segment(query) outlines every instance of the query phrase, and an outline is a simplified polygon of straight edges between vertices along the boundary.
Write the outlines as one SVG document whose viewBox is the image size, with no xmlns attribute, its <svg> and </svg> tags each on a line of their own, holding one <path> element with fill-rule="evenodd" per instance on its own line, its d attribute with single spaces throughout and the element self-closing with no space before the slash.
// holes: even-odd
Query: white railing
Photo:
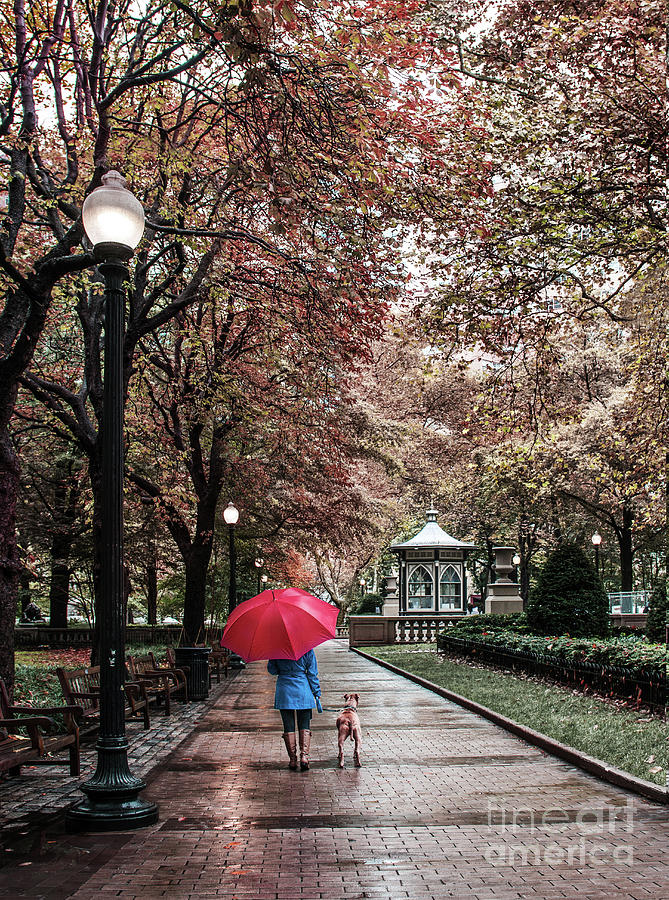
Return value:
<svg viewBox="0 0 669 900">
<path fill-rule="evenodd" d="M 349 646 L 407 644 L 435 642 L 440 630 L 457 621 L 463 615 L 447 616 L 398 616 L 388 617 L 387 616 L 351 616 L 349 620 Z"/>
<path fill-rule="evenodd" d="M 612 592 L 608 594 L 610 610 L 610 614 L 642 614 L 648 603 L 651 591 L 642 590 L 629 592 Z"/>
</svg>

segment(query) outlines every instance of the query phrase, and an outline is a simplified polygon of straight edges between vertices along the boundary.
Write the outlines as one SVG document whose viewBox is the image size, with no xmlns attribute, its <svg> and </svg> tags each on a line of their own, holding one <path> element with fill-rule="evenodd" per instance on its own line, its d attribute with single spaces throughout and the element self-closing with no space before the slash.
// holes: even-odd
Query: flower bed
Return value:
<svg viewBox="0 0 669 900">
<path fill-rule="evenodd" d="M 651 644 L 639 637 L 630 635 L 605 638 L 572 638 L 568 635 L 546 637 L 530 634 L 522 613 L 507 616 L 487 615 L 476 616 L 461 620 L 457 625 L 441 634 L 450 638 L 465 638 L 470 641 L 479 641 L 489 645 L 539 653 L 551 652 L 566 660 L 577 662 L 586 661 L 616 666 L 652 668 L 665 668 L 667 661 L 667 648 L 661 644 Z"/>
</svg>

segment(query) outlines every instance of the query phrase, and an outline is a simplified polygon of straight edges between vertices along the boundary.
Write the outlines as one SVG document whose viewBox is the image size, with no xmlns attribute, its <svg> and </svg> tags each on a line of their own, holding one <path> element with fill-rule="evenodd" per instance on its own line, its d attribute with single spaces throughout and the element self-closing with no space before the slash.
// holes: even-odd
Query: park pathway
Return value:
<svg viewBox="0 0 669 900">
<path fill-rule="evenodd" d="M 56 882 L 25 894 L 17 881 L 11 894 L 0 877 L 0 896 L 87 900 L 106 898 L 227 898 L 231 900 L 351 900 L 359 898 L 422 900 L 453 897 L 498 900 L 585 898 L 591 900 L 669 898 L 669 811 L 595 779 L 545 754 L 471 713 L 349 651 L 341 640 L 317 648 L 324 706 L 339 708 L 344 691 L 359 692 L 363 736 L 362 769 L 353 769 L 350 743 L 343 772 L 336 767 L 335 711 L 314 716 L 311 771 L 297 774 L 287 769 L 278 714 L 272 709 L 274 680 L 258 662 L 234 676 L 182 743 L 151 774 L 145 795 L 160 804 L 160 821 L 150 829 L 122 834 L 62 836 L 60 859 L 71 885 L 78 870 L 79 883 L 65 894 Z"/>
</svg>

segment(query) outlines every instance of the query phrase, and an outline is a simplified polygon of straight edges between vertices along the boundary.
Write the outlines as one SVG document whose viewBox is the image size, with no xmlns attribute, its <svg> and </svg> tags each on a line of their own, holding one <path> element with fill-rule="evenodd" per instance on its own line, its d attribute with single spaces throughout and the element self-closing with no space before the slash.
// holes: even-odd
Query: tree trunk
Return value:
<svg viewBox="0 0 669 900">
<path fill-rule="evenodd" d="M 155 553 L 155 548 L 153 548 L 153 552 L 149 560 L 146 570 L 147 604 L 147 621 L 149 625 L 157 625 L 157 563 Z"/>
<path fill-rule="evenodd" d="M 197 541 L 197 537 L 190 553 L 184 557 L 186 579 L 182 643 L 185 646 L 193 646 L 204 641 L 205 637 L 206 585 L 208 568 L 211 552 L 211 538 Z"/>
<path fill-rule="evenodd" d="M 54 496 L 53 536 L 51 546 L 51 573 L 49 597 L 50 605 L 50 627 L 66 628 L 69 597 L 69 585 L 71 572 L 70 561 L 78 493 L 77 487 L 73 482 L 73 462 L 72 457 L 61 458 L 54 468 L 59 474 Z"/>
<path fill-rule="evenodd" d="M 14 632 L 16 613 L 18 582 L 22 567 L 20 563 L 16 537 L 16 507 L 19 490 L 19 464 L 8 432 L 9 416 L 0 418 L 0 677 L 5 683 L 11 697 L 13 692 L 14 678 Z M 9 405 L 13 410 L 13 397 Z"/>
<path fill-rule="evenodd" d="M 21 571 L 18 577 L 17 605 L 17 609 L 22 615 L 31 601 L 30 579 L 30 572 L 28 568 L 24 566 Z"/>
<path fill-rule="evenodd" d="M 633 544 L 632 533 L 633 515 L 629 507 L 624 506 L 622 516 L 622 524 L 618 533 L 618 537 L 620 554 L 621 576 L 621 591 L 626 592 L 633 592 Z"/>
<path fill-rule="evenodd" d="M 147 621 L 149 625 L 157 625 L 157 555 L 153 505 L 148 497 L 145 503 L 147 509 L 146 528 L 147 539 L 146 552 L 147 563 L 145 569 L 145 583 L 147 594 Z"/>
<path fill-rule="evenodd" d="M 51 546 L 52 563 L 49 594 L 50 612 L 49 622 L 51 628 L 66 628 L 69 597 L 70 568 L 68 562 L 71 545 L 71 537 L 55 534 Z"/>
<path fill-rule="evenodd" d="M 73 539 L 70 522 L 68 528 L 68 523 L 62 523 L 62 527 L 56 524 L 51 544 L 51 572 L 49 596 L 50 608 L 50 627 L 66 628 L 69 597 L 69 585 L 71 572 L 69 562 Z"/>
</svg>

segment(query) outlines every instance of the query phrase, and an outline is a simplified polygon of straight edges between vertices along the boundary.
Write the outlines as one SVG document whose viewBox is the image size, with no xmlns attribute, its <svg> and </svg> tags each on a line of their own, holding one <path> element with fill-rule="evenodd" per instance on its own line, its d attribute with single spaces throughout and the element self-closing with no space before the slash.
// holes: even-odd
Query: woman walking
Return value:
<svg viewBox="0 0 669 900">
<path fill-rule="evenodd" d="M 311 733 L 310 724 L 313 707 L 320 709 L 320 699 L 321 691 L 315 654 L 312 649 L 295 661 L 287 659 L 270 659 L 267 667 L 269 673 L 277 676 L 274 707 L 279 710 L 282 718 L 284 732 L 283 737 L 289 758 L 289 769 L 298 770 L 296 728 L 299 734 L 300 766 L 302 771 L 308 771 Z"/>
</svg>

